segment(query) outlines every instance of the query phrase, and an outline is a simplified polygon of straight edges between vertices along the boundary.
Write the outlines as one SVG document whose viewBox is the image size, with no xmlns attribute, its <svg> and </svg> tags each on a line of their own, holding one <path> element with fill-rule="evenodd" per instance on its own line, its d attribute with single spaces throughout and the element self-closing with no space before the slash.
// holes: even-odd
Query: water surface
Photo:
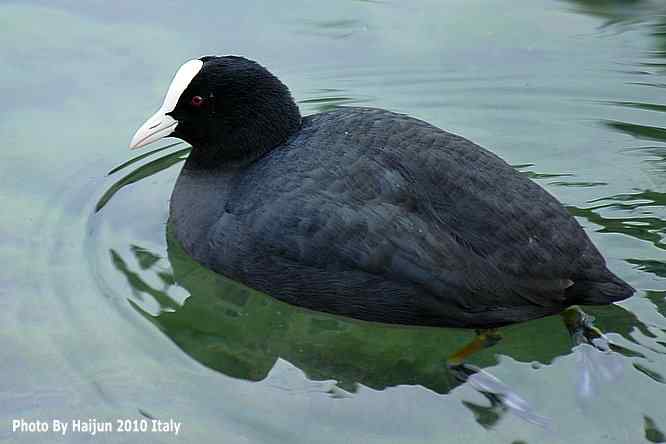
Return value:
<svg viewBox="0 0 666 444">
<path fill-rule="evenodd" d="M 215 2 L 81 2 L 58 0 L 9 2 L 0 4 L 0 97 L 1 170 L 0 267 L 0 438 L 15 442 L 54 442 L 53 434 L 13 434 L 8 427 L 12 419 L 173 418 L 183 422 L 180 438 L 186 442 L 397 443 L 486 442 L 490 443 L 661 442 L 666 441 L 666 122 L 666 8 L 658 1 L 465 1 Z M 638 289 L 636 296 L 617 305 L 589 310 L 612 341 L 624 348 L 611 354 L 612 366 L 586 347 L 573 348 L 558 316 L 507 327 L 504 341 L 471 359 L 528 401 L 536 414 L 549 419 L 549 427 L 535 425 L 466 384 L 460 384 L 444 369 L 444 358 L 474 335 L 468 330 L 394 327 L 353 321 L 291 307 L 205 270 L 183 254 L 166 227 L 168 199 L 188 146 L 180 143 L 124 166 L 133 155 L 125 147 L 136 128 L 157 107 L 175 69 L 185 60 L 205 54 L 242 54 L 262 62 L 289 85 L 304 115 L 347 105 L 376 106 L 413 115 L 486 146 L 541 184 L 568 206 L 607 258 L 611 268 Z M 66 441 L 173 442 L 172 434 L 90 436 L 70 433 Z"/>
</svg>

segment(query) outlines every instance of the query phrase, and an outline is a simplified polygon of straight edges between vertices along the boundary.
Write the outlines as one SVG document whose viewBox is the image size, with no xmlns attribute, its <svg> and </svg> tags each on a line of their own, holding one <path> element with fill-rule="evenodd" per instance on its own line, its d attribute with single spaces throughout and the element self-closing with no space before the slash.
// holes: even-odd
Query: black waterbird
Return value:
<svg viewBox="0 0 666 444">
<path fill-rule="evenodd" d="M 450 366 L 459 366 L 467 355 L 498 340 L 495 327 L 564 312 L 569 329 L 583 331 L 582 339 L 600 335 L 578 310 L 566 310 L 573 305 L 609 304 L 632 296 L 634 289 L 607 269 L 605 260 L 574 218 L 553 196 L 495 155 L 468 140 L 411 117 L 379 109 L 348 107 L 303 117 L 285 85 L 260 64 L 238 56 L 209 57 L 188 61 L 178 70 L 161 107 L 136 133 L 130 146 L 135 149 L 171 135 L 193 145 L 173 191 L 169 217 L 175 236 L 188 254 L 208 268 L 289 303 L 311 309 L 369 321 L 400 324 L 478 328 L 476 340 L 449 359 Z"/>
</svg>

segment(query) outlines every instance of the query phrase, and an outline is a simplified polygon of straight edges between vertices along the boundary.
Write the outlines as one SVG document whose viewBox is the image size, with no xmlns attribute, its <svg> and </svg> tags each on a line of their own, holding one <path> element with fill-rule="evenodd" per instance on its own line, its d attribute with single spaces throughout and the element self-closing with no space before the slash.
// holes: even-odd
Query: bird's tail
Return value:
<svg viewBox="0 0 666 444">
<path fill-rule="evenodd" d="M 599 278 L 592 280 L 574 280 L 574 284 L 566 290 L 572 303 L 583 305 L 604 305 L 629 298 L 636 290 L 627 283 L 609 271 Z"/>
</svg>

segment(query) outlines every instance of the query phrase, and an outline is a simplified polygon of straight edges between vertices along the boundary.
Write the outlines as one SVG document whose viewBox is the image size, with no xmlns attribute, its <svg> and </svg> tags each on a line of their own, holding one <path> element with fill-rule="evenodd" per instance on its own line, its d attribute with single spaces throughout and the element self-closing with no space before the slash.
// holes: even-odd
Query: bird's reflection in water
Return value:
<svg viewBox="0 0 666 444">
<path fill-rule="evenodd" d="M 167 231 L 168 265 L 161 256 L 139 246 L 131 246 L 127 252 L 111 251 L 112 263 L 126 278 L 134 293 L 129 302 L 135 309 L 172 339 L 183 351 L 204 365 L 229 376 L 262 383 L 286 390 L 326 391 L 331 397 L 353 396 L 359 385 L 379 390 L 398 385 L 420 385 L 440 394 L 446 394 L 462 383 L 462 378 L 447 369 L 446 359 L 468 342 L 474 334 L 471 330 L 409 327 L 362 322 L 294 307 L 252 290 L 202 267 L 185 254 Z M 597 308 L 586 307 L 586 312 L 595 316 L 597 326 L 620 335 L 612 336 L 623 343 L 604 353 L 587 344 L 573 345 L 559 315 L 502 328 L 503 341 L 476 354 L 468 362 L 479 370 L 497 364 L 496 355 L 507 355 L 518 361 L 535 363 L 534 370 L 574 351 L 578 372 L 570 379 L 581 406 L 586 407 L 600 392 L 619 382 L 628 359 L 635 370 L 661 384 L 664 380 L 640 351 L 648 340 L 651 352 L 666 353 L 666 346 L 651 333 L 655 327 L 646 325 L 617 305 Z M 487 428 L 493 427 L 506 413 L 512 413 L 532 423 L 547 424 L 524 398 L 483 369 L 465 382 L 487 397 L 485 406 L 464 400 L 462 404 L 473 413 L 478 423 Z M 609 197 L 597 202 L 590 208 L 568 208 L 573 214 L 601 226 L 603 231 L 621 233 L 663 247 L 652 231 L 661 227 L 632 213 L 609 218 L 604 213 L 636 202 L 633 195 Z M 117 191 L 126 185 L 146 178 L 181 161 L 187 147 L 138 167 L 110 187 L 95 209 L 100 210 Z M 663 277 L 663 263 L 651 260 L 625 259 L 644 271 Z M 666 315 L 663 291 L 646 291 L 645 295 L 660 313 Z M 283 368 L 300 369 L 308 379 L 294 385 L 292 374 L 284 378 Z M 662 198 L 654 194 L 638 202 L 650 202 Z M 117 171 L 135 163 L 131 161 L 113 170 Z M 639 217 L 643 223 L 640 227 L 632 222 Z"/>
<path fill-rule="evenodd" d="M 133 307 L 168 336 L 184 351 L 203 365 L 232 377 L 269 383 L 271 370 L 281 361 L 286 361 L 303 371 L 309 381 L 335 381 L 329 384 L 312 384 L 308 390 L 327 391 L 331 397 L 353 396 L 360 384 L 376 390 L 399 385 L 420 385 L 443 395 L 464 382 L 446 368 L 446 358 L 466 343 L 474 333 L 470 330 L 396 326 L 363 322 L 310 311 L 285 304 L 206 269 L 186 255 L 171 235 L 167 233 L 169 268 L 161 257 L 144 248 L 132 246 L 125 257 L 115 250 L 110 251 L 113 264 L 126 278 L 135 293 L 129 300 Z M 557 357 L 571 352 L 571 340 L 559 317 L 554 316 L 504 328 L 504 340 L 494 347 L 480 352 L 469 360 L 480 370 L 465 381 L 488 399 L 488 405 L 480 405 L 467 401 L 463 402 L 483 427 L 491 427 L 507 413 L 513 413 L 529 422 L 546 425 L 548 420 L 541 417 L 523 397 L 482 368 L 497 364 L 496 354 L 508 354 L 518 361 L 539 363 L 548 365 Z M 617 376 L 617 360 L 591 347 L 583 345 L 573 349 L 582 354 L 581 391 L 592 393 Z M 605 319 L 612 320 L 612 329 L 625 337 L 638 322 L 633 315 L 616 305 L 597 310 L 595 314 L 602 327 Z M 190 295 L 181 303 L 182 290 Z M 152 298 L 149 304 L 146 295 Z"/>
</svg>

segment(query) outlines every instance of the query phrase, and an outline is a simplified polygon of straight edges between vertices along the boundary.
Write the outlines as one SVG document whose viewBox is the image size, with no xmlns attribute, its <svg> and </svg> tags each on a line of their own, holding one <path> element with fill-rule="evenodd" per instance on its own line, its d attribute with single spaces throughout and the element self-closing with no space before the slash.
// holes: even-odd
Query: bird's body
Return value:
<svg viewBox="0 0 666 444">
<path fill-rule="evenodd" d="M 630 296 L 634 289 L 607 270 L 604 260 L 575 219 L 547 192 L 490 152 L 461 137 L 446 132 L 423 121 L 379 109 L 343 108 L 302 118 L 286 87 L 263 67 L 242 57 L 206 57 L 185 63 L 173 80 L 161 109 L 138 130 L 131 145 L 137 148 L 170 134 L 190 142 L 194 146 L 174 188 L 169 219 L 185 251 L 207 267 L 292 304 L 360 319 L 389 323 L 486 328 L 531 319 L 559 312 L 572 304 L 607 304 Z"/>
<path fill-rule="evenodd" d="M 493 154 L 467 140 L 410 117 L 376 109 L 344 108 L 307 117 L 296 134 L 249 165 L 203 169 L 186 164 L 173 191 L 170 218 L 177 238 L 195 259 L 212 269 L 290 303 L 316 310 L 372 321 L 420 325 L 490 327 L 557 313 L 573 303 L 608 303 L 625 295 L 629 287 L 613 276 L 581 227 L 551 195 Z"/>
</svg>

